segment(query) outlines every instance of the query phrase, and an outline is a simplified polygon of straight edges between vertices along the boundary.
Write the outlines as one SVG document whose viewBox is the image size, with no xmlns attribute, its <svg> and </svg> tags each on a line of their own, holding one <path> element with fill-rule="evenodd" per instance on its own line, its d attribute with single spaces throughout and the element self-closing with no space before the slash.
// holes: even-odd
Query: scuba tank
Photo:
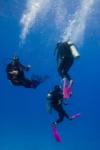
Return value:
<svg viewBox="0 0 100 150">
<path fill-rule="evenodd" d="M 80 57 L 80 55 L 75 45 L 70 41 L 67 42 L 70 47 L 71 52 L 74 59 L 76 59 Z"/>
</svg>

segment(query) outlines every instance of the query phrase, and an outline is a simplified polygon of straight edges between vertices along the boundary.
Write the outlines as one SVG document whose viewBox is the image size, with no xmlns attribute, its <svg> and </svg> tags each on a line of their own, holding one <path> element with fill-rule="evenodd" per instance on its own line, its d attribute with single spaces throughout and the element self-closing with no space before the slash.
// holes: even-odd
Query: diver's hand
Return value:
<svg viewBox="0 0 100 150">
<path fill-rule="evenodd" d="M 27 71 L 29 71 L 31 69 L 31 65 L 27 65 L 26 70 Z"/>
</svg>

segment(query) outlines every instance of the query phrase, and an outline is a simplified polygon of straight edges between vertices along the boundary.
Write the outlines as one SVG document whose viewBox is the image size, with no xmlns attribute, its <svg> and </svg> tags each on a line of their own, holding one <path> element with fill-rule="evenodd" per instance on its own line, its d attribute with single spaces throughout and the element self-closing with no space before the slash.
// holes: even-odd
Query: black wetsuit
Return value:
<svg viewBox="0 0 100 150">
<path fill-rule="evenodd" d="M 72 65 L 74 61 L 70 48 L 70 46 L 66 43 L 68 42 L 63 42 L 65 43 L 59 43 L 56 48 L 57 58 L 57 60 L 58 72 L 61 78 L 62 78 L 66 77 L 70 82 L 71 78 L 69 74 L 68 73 L 68 72 Z"/>
<path fill-rule="evenodd" d="M 59 117 L 56 121 L 56 123 L 59 123 L 63 121 L 64 117 L 68 118 L 70 121 L 70 118 L 68 114 L 67 114 L 63 108 L 62 104 L 63 98 L 63 96 L 62 91 L 54 91 L 56 90 L 53 91 L 47 94 L 49 95 L 47 97 L 48 101 L 51 101 L 51 107 L 53 107 L 56 112 L 57 110 L 57 112 L 59 116 Z"/>
<path fill-rule="evenodd" d="M 19 86 L 23 86 L 27 88 L 36 88 L 41 82 L 38 80 L 33 80 L 35 79 L 31 80 L 27 79 L 24 75 L 24 71 L 28 71 L 29 69 L 29 68 L 25 66 L 18 62 L 14 63 L 9 63 L 7 66 L 6 70 L 8 79 L 12 82 L 13 85 Z M 17 76 L 16 74 L 11 74 L 12 71 L 16 71 L 18 72 Z"/>
</svg>

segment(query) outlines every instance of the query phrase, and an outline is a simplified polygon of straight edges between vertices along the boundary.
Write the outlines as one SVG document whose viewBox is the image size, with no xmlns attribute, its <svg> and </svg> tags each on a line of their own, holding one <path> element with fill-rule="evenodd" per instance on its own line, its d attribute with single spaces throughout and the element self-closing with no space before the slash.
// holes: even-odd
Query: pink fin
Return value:
<svg viewBox="0 0 100 150">
<path fill-rule="evenodd" d="M 52 127 L 53 134 L 56 140 L 56 141 L 60 143 L 61 141 L 61 137 L 59 135 L 57 130 L 55 126 Z"/>
<path fill-rule="evenodd" d="M 71 87 L 67 87 L 66 83 L 66 79 L 64 79 L 63 94 L 63 98 L 66 99 L 70 98 L 70 97 L 72 93 L 72 88 Z"/>
<path fill-rule="evenodd" d="M 71 119 L 75 119 L 79 117 L 80 117 L 80 113 L 78 113 L 74 115 L 71 117 Z"/>
</svg>

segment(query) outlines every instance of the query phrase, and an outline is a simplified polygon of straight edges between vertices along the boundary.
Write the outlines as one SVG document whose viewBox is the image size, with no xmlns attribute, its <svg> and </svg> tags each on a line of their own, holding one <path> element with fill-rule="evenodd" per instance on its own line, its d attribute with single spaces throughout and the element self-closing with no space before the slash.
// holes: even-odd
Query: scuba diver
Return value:
<svg viewBox="0 0 100 150">
<path fill-rule="evenodd" d="M 68 115 L 63 108 L 63 92 L 60 86 L 59 85 L 55 85 L 57 86 L 54 86 L 54 89 L 48 93 L 47 97 L 48 105 L 48 112 L 51 113 L 52 109 L 53 108 L 58 114 L 59 118 L 54 122 L 53 121 L 53 125 L 55 125 L 55 126 L 64 120 L 65 117 L 70 120 L 72 120 L 79 116 L 79 114 L 78 114 L 71 116 Z M 66 103 L 65 105 L 67 105 Z"/>
<path fill-rule="evenodd" d="M 24 65 L 20 63 L 19 57 L 15 56 L 12 58 L 12 59 L 11 63 L 8 64 L 6 68 L 6 71 L 8 79 L 10 80 L 13 85 L 19 86 L 23 86 L 27 88 L 31 88 L 35 89 L 36 88 L 43 82 L 47 79 L 48 79 L 48 76 L 40 77 L 36 75 L 33 75 L 33 79 L 27 79 L 24 74 L 25 71 L 29 71 L 31 67 L 30 65 L 26 66 L 24 66 Z"/>
<path fill-rule="evenodd" d="M 65 79 L 66 81 L 66 78 L 69 82 L 69 87 L 72 87 L 73 83 L 73 79 L 71 77 L 68 72 L 70 68 L 71 68 L 74 62 L 74 59 L 79 58 L 80 54 L 78 52 L 74 44 L 69 40 L 70 41 L 64 42 L 58 42 L 56 47 L 55 51 L 57 58 L 57 65 L 58 69 L 57 69 L 60 76 L 63 80 Z"/>
<path fill-rule="evenodd" d="M 69 69 L 70 69 L 74 62 L 74 59 L 72 54 L 70 48 L 69 44 L 66 42 L 59 42 L 58 41 L 57 46 L 55 50 L 57 57 L 57 66 L 58 68 L 57 69 L 59 74 L 62 79 L 65 79 L 66 78 L 69 82 L 71 88 L 73 84 L 73 81 L 69 74 L 68 73 Z"/>
<path fill-rule="evenodd" d="M 68 72 L 70 68 L 71 68 L 73 64 L 75 59 L 78 58 L 79 58 L 80 55 L 77 50 L 74 44 L 69 40 L 70 41 L 64 42 L 58 42 L 55 50 L 56 55 L 57 59 L 57 69 L 60 76 L 63 80 L 64 81 L 63 86 L 63 90 L 64 98 L 71 98 L 69 97 L 73 94 L 72 93 L 73 79 L 71 77 Z M 69 81 L 69 85 L 67 87 L 67 81 Z"/>
</svg>

